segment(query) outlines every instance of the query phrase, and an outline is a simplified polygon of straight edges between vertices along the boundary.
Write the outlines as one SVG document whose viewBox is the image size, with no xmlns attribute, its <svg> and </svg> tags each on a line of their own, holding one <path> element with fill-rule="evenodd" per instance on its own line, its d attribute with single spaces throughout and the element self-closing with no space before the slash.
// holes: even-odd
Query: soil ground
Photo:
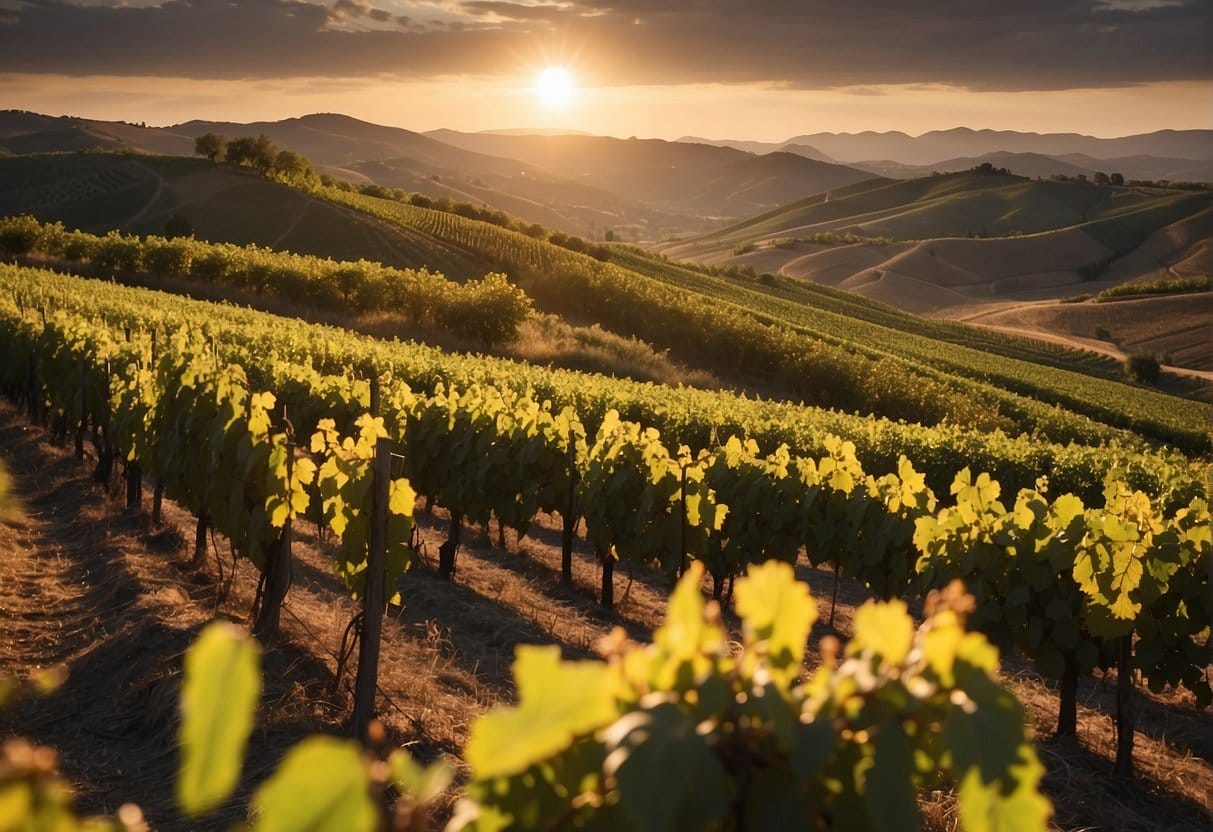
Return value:
<svg viewBox="0 0 1213 832">
<path fill-rule="evenodd" d="M 139 803 L 155 830 L 225 828 L 243 819 L 248 797 L 290 745 L 308 733 L 348 734 L 351 678 L 348 671 L 338 678 L 338 657 L 347 623 L 357 611 L 331 572 L 325 542 L 299 529 L 291 591 L 284 606 L 282 637 L 265 651 L 262 707 L 237 795 L 204 824 L 186 822 L 172 808 L 181 655 L 202 626 L 217 614 L 247 625 L 257 580 L 250 564 L 232 562 L 225 541 L 215 540 L 204 568 L 189 567 L 193 522 L 189 514 L 166 502 L 164 526 L 152 527 L 145 511 L 126 510 L 111 490 L 92 482 L 90 461 L 49 443 L 43 430 L 28 426 L 10 406 L 0 403 L 0 461 L 12 476 L 16 510 L 0 524 L 0 676 L 25 676 L 39 668 L 62 666 L 67 679 L 54 693 L 0 714 L 0 737 L 19 734 L 59 749 L 60 765 L 87 812 L 111 812 L 127 801 Z M 436 578 L 435 563 L 448 518 L 439 510 L 429 517 L 419 512 L 421 564 L 400 583 L 404 604 L 390 613 L 383 632 L 379 708 L 391 743 L 406 745 L 422 759 L 459 754 L 475 716 L 512 696 L 509 667 L 517 644 L 558 643 L 567 657 L 589 657 L 597 640 L 618 623 L 641 640 L 660 623 L 668 587 L 658 575 L 616 573 L 618 610 L 608 613 L 595 603 L 599 566 L 582 544 L 575 560 L 575 589 L 560 585 L 558 519 L 549 517 L 521 542 L 510 532 L 507 550 L 491 547 L 486 535 L 467 529 L 454 584 Z M 1057 702 L 1054 692 L 1017 659 L 1007 659 L 1003 674 L 1028 710 L 1048 772 L 1045 787 L 1055 802 L 1057 827 L 1069 830 L 1206 830 L 1213 826 L 1213 714 L 1194 708 L 1189 694 L 1139 695 L 1138 778 L 1132 782 L 1112 775 L 1114 690 L 1107 680 L 1090 680 L 1080 687 L 1079 742 L 1050 740 Z M 848 634 L 854 609 L 867 598 L 860 587 L 843 581 L 834 628 L 818 623 L 808 661 L 816 661 L 816 641 L 828 633 Z M 922 798 L 928 829 L 956 829 L 954 805 L 945 792 Z M 833 573 L 802 567 L 801 573 L 828 614 Z"/>
</svg>

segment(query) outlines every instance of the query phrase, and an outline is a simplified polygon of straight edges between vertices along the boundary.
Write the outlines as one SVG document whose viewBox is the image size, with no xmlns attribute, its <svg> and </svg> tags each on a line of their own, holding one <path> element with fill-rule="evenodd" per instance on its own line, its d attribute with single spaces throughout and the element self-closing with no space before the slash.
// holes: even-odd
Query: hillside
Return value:
<svg viewBox="0 0 1213 832">
<path fill-rule="evenodd" d="M 418 232 L 392 227 L 248 172 L 215 165 L 201 159 L 96 153 L 0 157 L 0 215 L 30 213 L 44 221 L 62 221 L 66 227 L 101 233 L 114 229 L 143 234 L 162 234 L 170 218 L 183 218 L 199 239 L 258 245 L 347 260 L 364 258 L 402 267 L 427 267 L 460 279 L 483 274 L 491 268 L 473 255 Z"/>
<path fill-rule="evenodd" d="M 45 116 L 21 111 L 4 111 L 0 113 L 0 156 L 99 150 L 125 150 L 168 155 L 192 155 L 195 137 L 211 132 L 229 137 L 268 134 L 278 147 L 304 154 L 324 173 L 349 182 L 406 188 L 433 197 L 481 204 L 578 235 L 600 239 L 608 228 L 623 240 L 657 239 L 676 233 L 696 233 L 711 226 L 700 216 L 716 212 L 699 206 L 664 208 L 643 202 L 622 188 L 614 190 L 610 174 L 616 168 L 606 167 L 605 188 L 549 171 L 543 158 L 528 162 L 466 150 L 405 129 L 378 125 L 337 114 L 317 114 L 277 121 L 248 123 L 193 121 L 167 128 L 150 128 L 115 122 Z M 742 216 L 755 210 L 752 203 L 741 203 L 730 216 Z M 816 189 L 811 182 L 798 196 Z M 779 199 L 761 204 L 770 208 Z"/>
<path fill-rule="evenodd" d="M 1102 159 L 1083 154 L 1064 154 L 1056 156 L 1027 152 L 996 151 L 980 155 L 945 159 L 926 165 L 911 165 L 889 160 L 854 162 L 851 166 L 882 176 L 907 179 L 930 175 L 937 172 L 965 171 L 985 164 L 1008 169 L 1012 174 L 1033 178 L 1049 178 L 1055 176 L 1094 178 L 1097 173 L 1119 173 L 1127 180 L 1213 182 L 1213 161 L 1168 158 L 1143 155 Z"/>
<path fill-rule="evenodd" d="M 403 227 L 419 229 L 503 263 L 541 308 L 580 323 L 596 322 L 614 332 L 642 339 L 693 367 L 707 369 L 764 393 L 861 413 L 868 412 L 930 424 L 944 419 L 970 425 L 1039 432 L 1059 440 L 1127 437 L 1103 432 L 1109 427 L 1128 428 L 1185 447 L 1203 446 L 1209 439 L 1198 425 L 1204 410 L 1190 402 L 1091 375 L 1080 352 L 1058 364 L 1055 353 L 1045 357 L 1021 340 L 1005 338 L 956 349 L 927 334 L 911 336 L 911 318 L 882 322 L 826 310 L 792 288 L 750 280 L 732 281 L 649 257 L 622 260 L 615 248 L 609 264 L 494 225 L 400 203 L 329 189 L 327 197 Z"/>
<path fill-rule="evenodd" d="M 577 324 L 596 323 L 615 333 L 648 342 L 691 367 L 719 374 L 739 387 L 864 413 L 869 412 L 931 424 L 946 420 L 991 429 L 1037 431 L 1061 441 L 1121 437 L 1127 424 L 1152 437 L 1188 446 L 1205 441 L 1191 429 L 1184 402 L 1111 382 L 1108 372 L 1093 388 L 1082 356 L 1063 360 L 1010 339 L 959 339 L 966 349 L 941 349 L 939 341 L 908 318 L 876 321 L 870 314 L 822 307 L 821 299 L 788 286 L 738 283 L 644 259 L 605 263 L 533 237 L 449 213 L 328 189 L 322 193 L 329 203 L 245 173 L 193 159 L 149 159 L 117 154 L 0 159 L 13 173 L 6 203 L 101 232 L 115 224 L 134 231 L 159 231 L 174 211 L 198 223 L 199 234 L 239 242 L 256 242 L 349 259 L 371 255 L 376 245 L 402 265 L 426 265 L 458 278 L 482 274 L 489 264 L 508 271 L 542 308 Z M 970 253 L 970 262 L 922 255 L 921 245 L 898 249 L 903 262 L 973 269 L 988 251 Z M 887 185 L 865 183 L 841 189 L 833 203 L 868 199 Z M 1106 251 L 1093 237 L 1072 230 L 1075 258 L 1089 258 Z M 958 245 L 1009 245 L 1017 240 L 953 240 Z M 1129 228 L 1135 216 L 1109 215 L 1105 222 Z M 958 182 L 930 182 L 936 199 Z M 62 180 L 64 161 L 80 166 L 75 177 Z M 1070 411 L 1051 409 L 1062 401 Z M 1065 372 L 1047 373 L 1042 364 Z"/>
<path fill-rule="evenodd" d="M 912 137 L 903 132 L 817 133 L 792 137 L 785 143 L 809 145 L 845 163 L 876 159 L 887 159 L 911 165 L 930 165 L 944 159 L 979 156 L 994 152 L 1033 153 L 1053 156 L 1071 153 L 1079 153 L 1102 159 L 1139 155 L 1209 161 L 1213 158 L 1213 130 L 1163 130 L 1150 133 L 1114 138 L 1101 138 L 1076 134 L 1043 134 L 1012 131 L 978 130 L 960 127 L 947 130 L 936 130 Z"/>
<path fill-rule="evenodd" d="M 871 177 L 867 172 L 812 159 L 793 153 L 779 152 L 757 155 L 730 147 L 649 139 L 619 139 L 597 136 L 562 135 L 558 136 L 528 135 L 473 134 L 444 130 L 426 134 L 466 149 L 523 159 L 569 179 L 653 203 L 668 210 L 711 216 L 740 216 L 770 207 L 804 195 L 855 183 Z"/>
<path fill-rule="evenodd" d="M 485 173 L 453 171 L 426 175 L 411 159 L 383 159 L 356 163 L 347 171 L 330 171 L 336 178 L 351 181 L 361 180 L 425 195 L 432 198 L 489 206 L 525 220 L 597 240 L 609 230 L 619 239 L 633 240 L 658 238 L 668 233 L 707 230 L 711 225 L 692 216 L 659 208 L 600 188 L 539 172 L 507 176 Z"/>
<path fill-rule="evenodd" d="M 1213 193 L 1029 180 L 1021 177 L 966 172 L 899 181 L 877 180 L 805 199 L 710 234 L 655 247 L 669 258 L 720 266 L 740 266 L 843 289 L 914 313 L 945 315 L 992 325 L 1000 321 L 1015 332 L 1070 342 L 1080 328 L 1087 337 L 1102 325 L 1094 320 L 1109 312 L 1010 313 L 1007 307 L 1099 291 L 1127 281 L 1180 278 L 1213 273 L 1213 245 L 1208 230 L 1213 219 Z M 1119 317 L 1115 328 L 1123 337 L 1094 346 L 1114 356 L 1139 348 L 1170 354 L 1177 366 L 1205 369 L 1204 330 L 1194 322 L 1164 333 L 1161 303 L 1135 307 L 1145 317 L 1132 329 L 1149 335 L 1132 335 Z"/>
<path fill-rule="evenodd" d="M 795 153 L 816 160 L 843 164 L 884 177 L 907 179 L 943 172 L 963 170 L 988 162 L 1023 176 L 1092 175 L 1097 171 L 1122 173 L 1126 179 L 1188 181 L 1213 181 L 1213 130 L 1166 131 L 1109 139 L 1073 134 L 1042 134 L 957 128 L 950 130 L 934 131 L 915 137 L 899 132 L 846 134 L 820 133 L 794 137 L 783 142 L 763 142 L 747 140 L 714 140 L 686 136 L 678 141 L 731 148 L 760 155 L 780 151 Z"/>
<path fill-rule="evenodd" d="M 779 272 L 850 289 L 917 312 L 1021 293 L 1074 294 L 1087 282 L 1135 279 L 1173 270 L 1178 275 L 1207 273 L 1212 266 L 1204 214 L 1213 204 L 1212 193 L 1032 181 L 1013 176 L 960 173 L 893 182 L 884 181 L 818 195 L 698 238 L 664 244 L 657 249 L 671 258 L 718 264 L 749 264 L 759 271 Z M 862 243 L 863 238 L 885 238 L 885 244 Z"/>
</svg>

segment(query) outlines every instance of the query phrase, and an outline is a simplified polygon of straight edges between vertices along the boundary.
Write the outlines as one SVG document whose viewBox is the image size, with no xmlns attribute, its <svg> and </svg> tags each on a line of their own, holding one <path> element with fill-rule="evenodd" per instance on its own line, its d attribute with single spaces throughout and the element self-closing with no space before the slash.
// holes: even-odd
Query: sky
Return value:
<svg viewBox="0 0 1213 832">
<path fill-rule="evenodd" d="M 108 2 L 55 0 L 0 0 L 0 108 L 168 125 L 195 118 L 254 122 L 328 111 L 415 130 L 551 127 L 620 136 L 733 138 L 775 141 L 819 131 L 901 130 L 912 134 L 958 126 L 1113 136 L 1164 129 L 1213 128 L 1213 3 L 1208 0 L 519 0 L 195 0 Z M 567 68 L 576 85 L 568 102 L 555 106 L 536 89 L 536 76 L 552 65 Z"/>
</svg>

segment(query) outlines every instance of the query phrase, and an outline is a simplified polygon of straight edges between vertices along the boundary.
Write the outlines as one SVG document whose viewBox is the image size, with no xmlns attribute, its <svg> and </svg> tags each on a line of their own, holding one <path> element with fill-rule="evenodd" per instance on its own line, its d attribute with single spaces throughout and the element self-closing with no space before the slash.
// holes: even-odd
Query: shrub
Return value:
<svg viewBox="0 0 1213 832">
<path fill-rule="evenodd" d="M 1155 355 L 1150 352 L 1138 352 L 1129 355 L 1124 364 L 1125 373 L 1128 377 L 1137 382 L 1153 384 L 1157 382 L 1160 376 L 1161 366 Z"/>
<path fill-rule="evenodd" d="M 463 336 L 476 340 L 487 348 L 510 342 L 517 337 L 519 326 L 531 313 L 532 301 L 520 288 L 510 283 L 504 274 L 490 273 L 481 280 L 468 281 L 451 299 L 450 304 L 435 311 L 440 324 Z"/>
<path fill-rule="evenodd" d="M 36 218 L 28 214 L 24 214 L 19 216 L 7 218 L 0 222 L 0 248 L 14 255 L 24 255 L 37 248 L 42 237 L 43 227 Z"/>
</svg>

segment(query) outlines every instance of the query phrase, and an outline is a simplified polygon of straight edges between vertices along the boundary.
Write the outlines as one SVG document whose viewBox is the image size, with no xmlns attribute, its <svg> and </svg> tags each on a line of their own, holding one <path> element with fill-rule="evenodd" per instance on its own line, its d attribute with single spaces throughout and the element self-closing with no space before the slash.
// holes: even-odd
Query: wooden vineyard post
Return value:
<svg viewBox="0 0 1213 832">
<path fill-rule="evenodd" d="M 193 558 L 191 565 L 196 568 L 201 568 L 205 563 L 207 551 L 207 545 L 206 541 L 210 520 L 209 513 L 204 509 L 199 512 L 197 517 Z"/>
<path fill-rule="evenodd" d="M 254 636 L 264 643 L 278 636 L 282 604 L 290 585 L 292 566 L 292 521 L 289 511 L 280 533 L 270 546 L 265 559 L 264 587 L 253 630 Z M 286 478 L 288 493 L 288 500 L 294 465 L 294 448 L 288 432 L 286 464 Z"/>
<path fill-rule="evenodd" d="M 1075 737 L 1077 730 L 1077 689 L 1079 673 L 1079 666 L 1077 658 L 1073 651 L 1064 651 L 1063 656 L 1063 671 L 1059 686 L 1059 703 L 1058 720 L 1055 737 Z"/>
<path fill-rule="evenodd" d="M 142 501 L 142 472 L 139 460 L 129 460 L 125 468 L 126 486 L 126 502 L 127 508 L 139 509 Z"/>
<path fill-rule="evenodd" d="M 456 565 L 456 557 L 461 538 L 462 521 L 463 517 L 462 513 L 452 510 L 448 526 L 448 536 L 446 541 L 439 546 L 439 565 L 438 572 L 439 576 L 453 582 Z"/>
<path fill-rule="evenodd" d="M 27 418 L 31 423 L 35 422 L 37 415 L 38 384 L 37 380 L 36 359 L 31 350 L 28 366 L 27 393 Z"/>
<path fill-rule="evenodd" d="M 1131 632 L 1119 639 L 1118 671 L 1116 693 L 1116 715 L 1115 719 L 1117 738 L 1116 756 L 1114 766 L 1114 772 L 1119 775 L 1131 778 L 1133 774 L 1134 719 L 1132 698 L 1133 678 L 1132 674 L 1133 636 Z"/>
<path fill-rule="evenodd" d="M 86 409 L 85 364 L 83 356 L 78 356 L 77 361 L 78 388 L 77 393 L 77 408 L 78 422 L 75 433 L 75 458 L 79 461 L 84 459 L 84 436 L 86 428 Z"/>
<path fill-rule="evenodd" d="M 572 566 L 572 551 L 574 535 L 577 520 L 576 501 L 576 490 L 578 482 L 578 474 L 576 464 L 576 451 L 574 435 L 570 429 L 567 453 L 568 475 L 568 491 L 564 510 L 562 514 L 562 558 L 561 562 L 562 576 L 562 582 L 570 587 L 573 583 Z"/>
<path fill-rule="evenodd" d="M 154 526 L 159 527 L 162 523 L 162 510 L 164 491 L 164 486 L 163 477 L 157 477 L 156 484 L 153 492 L 152 513 L 152 522 Z"/>
<path fill-rule="evenodd" d="M 688 567 L 687 550 L 687 522 L 686 499 L 687 473 L 688 464 L 682 464 L 680 476 L 680 497 L 679 502 L 680 524 L 679 532 L 680 538 L 680 555 L 678 572 L 680 578 L 686 571 Z"/>
<path fill-rule="evenodd" d="M 614 608 L 614 591 L 613 576 L 616 558 L 612 553 L 599 550 L 598 554 L 602 567 L 602 575 L 600 601 L 601 605 L 609 610 Z"/>
<path fill-rule="evenodd" d="M 384 581 L 387 539 L 387 524 L 390 480 L 391 446 L 389 439 L 381 438 L 376 442 L 372 482 L 373 498 L 370 523 L 367 570 L 358 671 L 355 686 L 354 731 L 356 736 L 367 742 L 368 727 L 374 715 L 375 698 L 383 616 L 386 600 Z"/>
</svg>

